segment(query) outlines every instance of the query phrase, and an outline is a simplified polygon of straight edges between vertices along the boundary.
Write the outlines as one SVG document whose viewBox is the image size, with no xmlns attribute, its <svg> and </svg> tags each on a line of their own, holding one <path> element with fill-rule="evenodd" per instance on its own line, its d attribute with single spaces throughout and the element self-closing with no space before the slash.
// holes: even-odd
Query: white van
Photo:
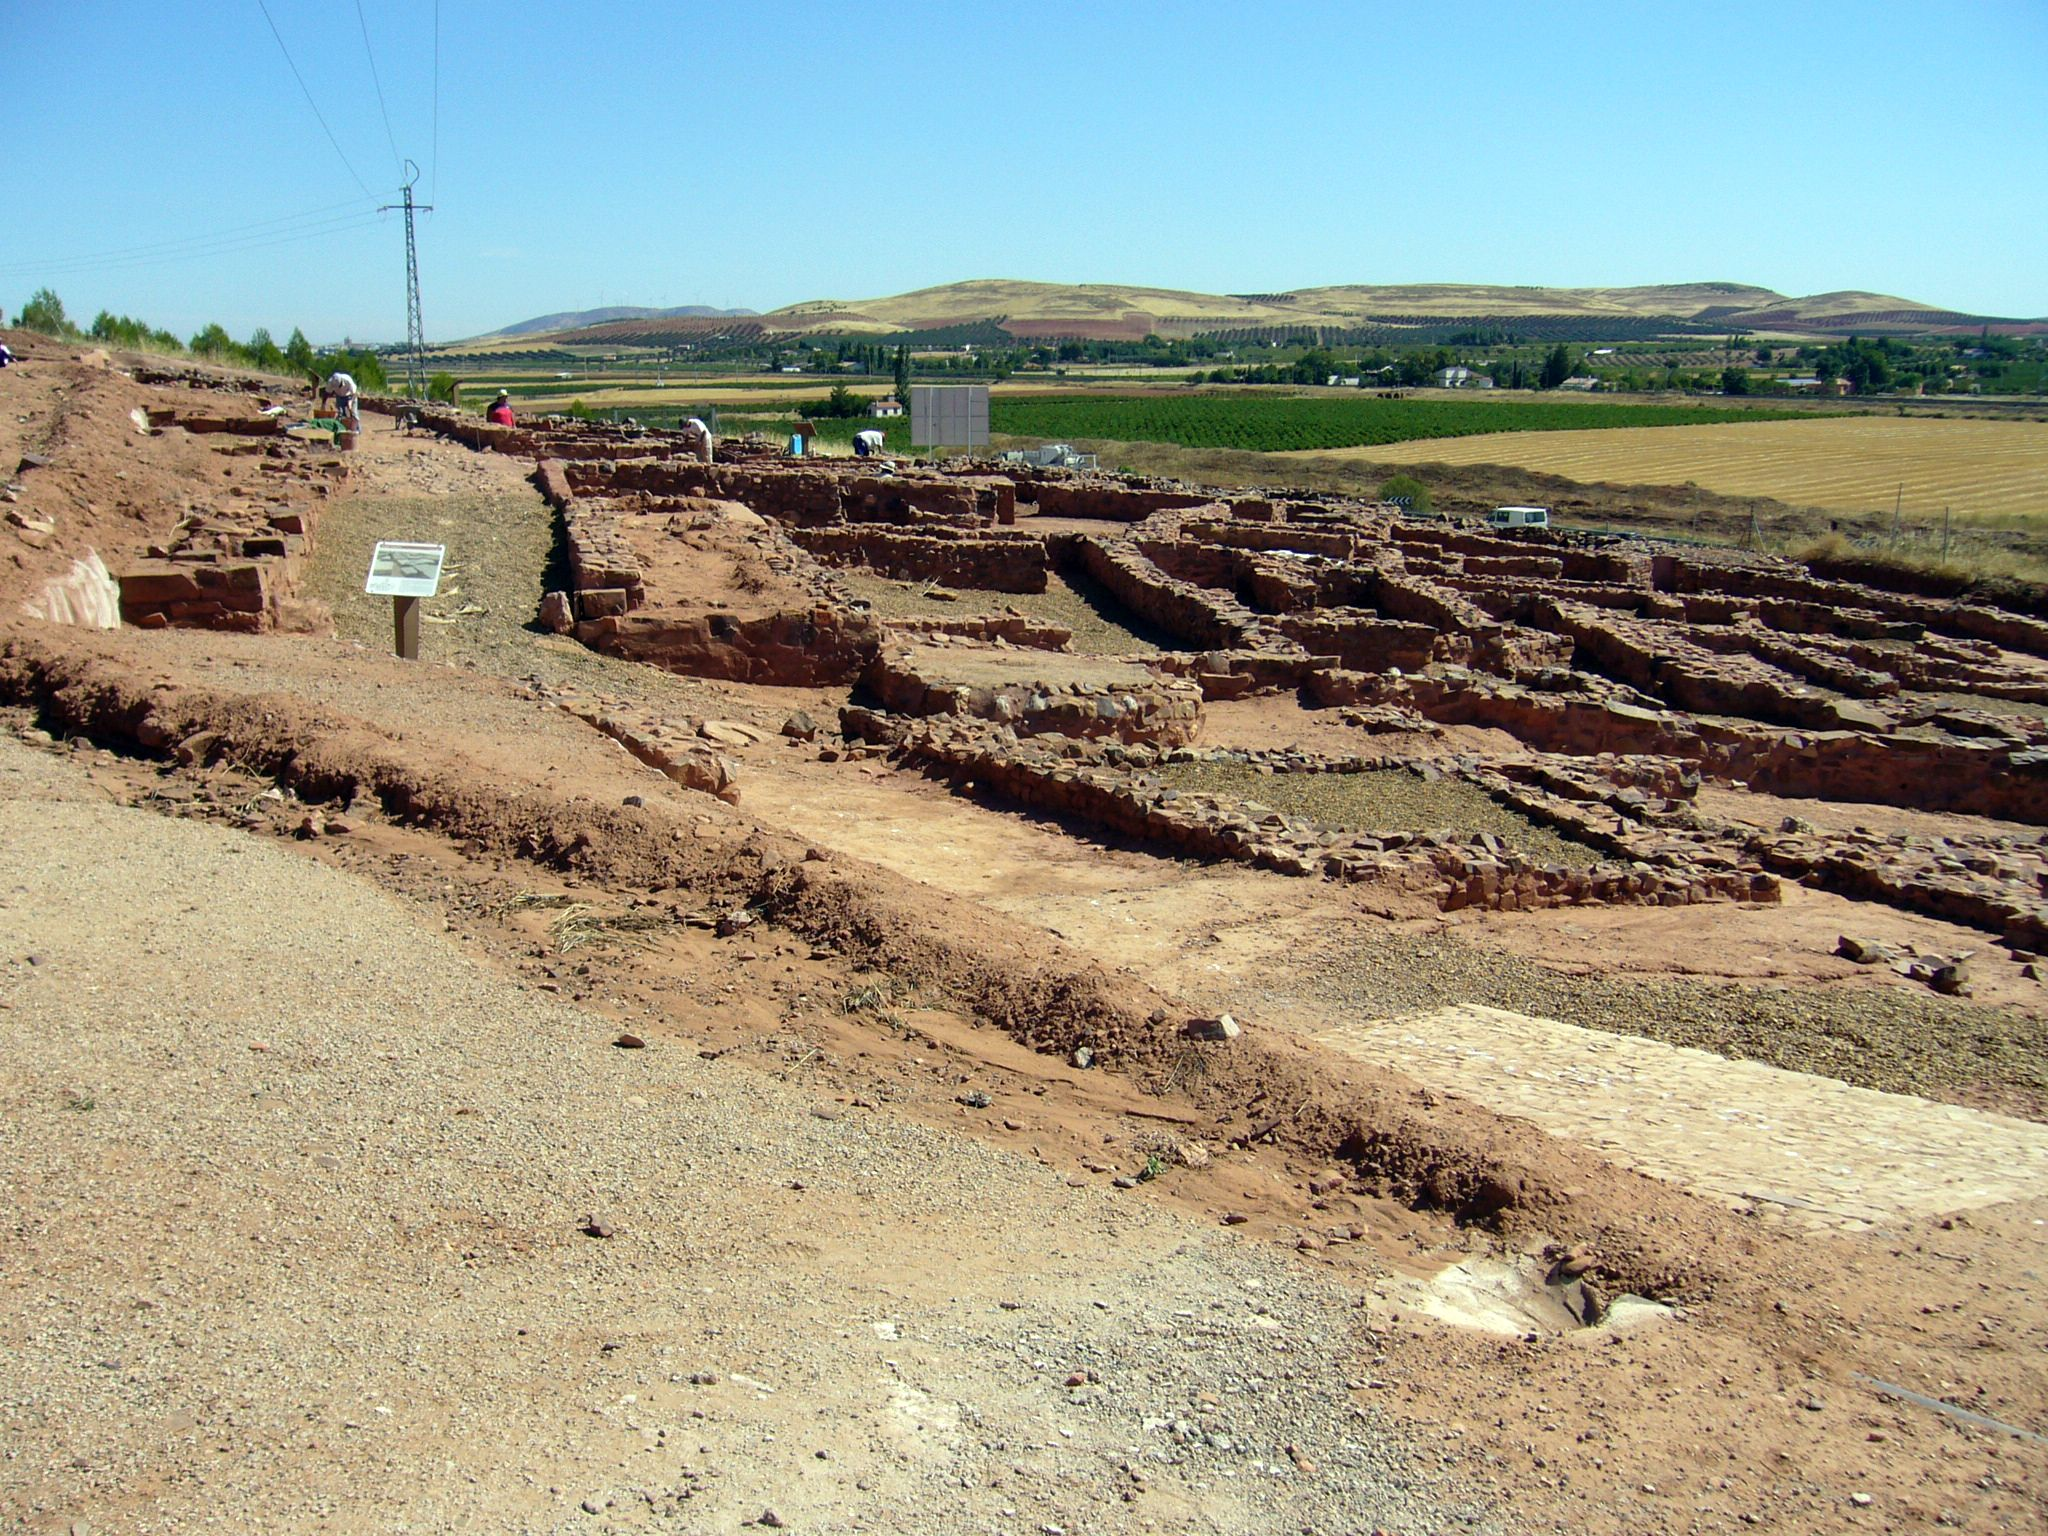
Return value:
<svg viewBox="0 0 2048 1536">
<path fill-rule="evenodd" d="M 1548 508 L 1535 506 L 1501 506 L 1493 509 L 1488 515 L 1486 521 L 1489 527 L 1496 530 L 1531 528 L 1548 529 Z"/>
</svg>

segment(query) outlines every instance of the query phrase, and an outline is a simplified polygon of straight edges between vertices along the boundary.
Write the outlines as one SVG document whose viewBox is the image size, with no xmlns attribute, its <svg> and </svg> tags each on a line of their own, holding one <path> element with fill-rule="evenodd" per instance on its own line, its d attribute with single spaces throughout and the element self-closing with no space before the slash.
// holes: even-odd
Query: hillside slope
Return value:
<svg viewBox="0 0 2048 1536">
<path fill-rule="evenodd" d="M 755 311 L 744 309 L 720 309 L 708 306 L 690 305 L 668 308 L 654 308 L 639 306 L 615 306 L 579 311 L 557 312 L 532 318 L 486 333 L 476 340 L 553 333 L 581 329 L 605 323 L 630 320 L 656 320 L 680 318 L 719 318 L 752 316 Z"/>
<path fill-rule="evenodd" d="M 1018 340 L 1068 339 L 1137 340 L 1149 335 L 1185 337 L 1218 332 L 1420 326 L 1432 322 L 1610 318 L 1638 330 L 1665 320 L 1677 331 L 1759 330 L 1795 334 L 1930 332 L 2028 324 L 1957 312 L 1890 295 L 1846 290 L 1798 298 L 1753 285 L 1713 282 L 1594 288 L 1518 287 L 1473 284 L 1343 285 L 1270 293 L 1222 295 L 1160 287 L 978 279 L 867 299 L 806 301 L 743 319 L 771 334 L 809 333 L 886 335 L 990 325 Z M 657 341 L 666 334 L 703 336 L 707 317 L 671 311 L 616 317 L 586 340 Z"/>
</svg>

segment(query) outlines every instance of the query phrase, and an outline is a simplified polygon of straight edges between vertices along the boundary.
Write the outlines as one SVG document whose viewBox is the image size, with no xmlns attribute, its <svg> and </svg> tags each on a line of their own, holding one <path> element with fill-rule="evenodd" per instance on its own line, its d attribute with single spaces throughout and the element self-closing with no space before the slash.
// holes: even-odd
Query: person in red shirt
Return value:
<svg viewBox="0 0 2048 1536">
<path fill-rule="evenodd" d="M 501 389 L 487 412 L 487 420 L 493 424 L 509 427 L 515 425 L 515 419 L 507 391 Z"/>
</svg>

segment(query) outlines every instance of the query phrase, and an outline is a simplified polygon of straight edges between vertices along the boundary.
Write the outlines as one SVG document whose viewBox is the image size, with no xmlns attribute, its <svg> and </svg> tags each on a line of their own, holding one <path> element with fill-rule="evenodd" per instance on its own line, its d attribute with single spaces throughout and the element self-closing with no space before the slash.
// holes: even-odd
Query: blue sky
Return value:
<svg viewBox="0 0 2048 1536">
<path fill-rule="evenodd" d="M 258 1 L 0 0 L 0 303 L 11 315 L 37 286 L 55 287 L 76 319 L 109 307 L 188 334 L 206 323 L 382 340 L 404 336 L 403 243 L 394 201 L 402 155 L 420 163 L 422 303 L 430 339 L 454 339 L 547 311 L 616 303 L 772 307 L 809 298 L 871 296 L 973 277 L 1140 283 L 1213 291 L 1266 291 L 1331 283 L 1440 281 L 1577 285 L 1730 279 L 1799 294 L 1854 287 L 1995 315 L 2048 315 L 2048 5 L 2039 0 L 1584 4 L 1116 5 L 949 0 L 947 4 L 439 4 L 428 0 L 265 1 L 307 88 L 302 92 Z"/>
</svg>

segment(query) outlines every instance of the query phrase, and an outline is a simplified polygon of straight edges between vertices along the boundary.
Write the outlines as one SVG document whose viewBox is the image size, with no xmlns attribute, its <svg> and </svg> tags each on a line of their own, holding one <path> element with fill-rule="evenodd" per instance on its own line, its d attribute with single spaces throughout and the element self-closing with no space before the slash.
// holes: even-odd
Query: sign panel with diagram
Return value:
<svg viewBox="0 0 2048 1536">
<path fill-rule="evenodd" d="M 365 589 L 367 595 L 421 598 L 436 595 L 445 557 L 445 545 L 394 541 L 378 541 L 374 550 Z"/>
</svg>

